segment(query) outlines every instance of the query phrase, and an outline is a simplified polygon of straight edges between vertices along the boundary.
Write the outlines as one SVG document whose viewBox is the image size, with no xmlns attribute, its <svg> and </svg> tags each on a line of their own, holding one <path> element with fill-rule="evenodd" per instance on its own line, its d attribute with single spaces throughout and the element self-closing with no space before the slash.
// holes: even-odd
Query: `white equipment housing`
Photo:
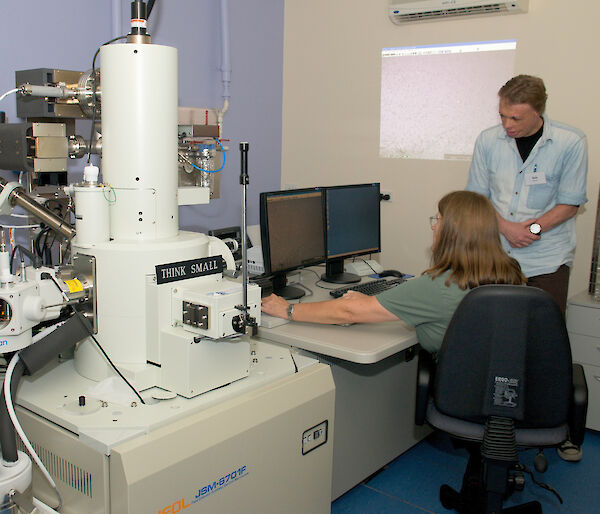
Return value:
<svg viewBox="0 0 600 514">
<path fill-rule="evenodd" d="M 211 292 L 232 288 L 216 270 L 222 256 L 229 270 L 236 268 L 231 252 L 221 240 L 203 234 L 178 231 L 177 146 L 177 49 L 165 46 L 127 43 L 102 47 L 102 123 L 103 141 L 102 170 L 105 187 L 75 187 L 76 209 L 90 201 L 108 222 L 109 230 L 95 228 L 83 232 L 81 225 L 73 242 L 73 252 L 94 261 L 96 276 L 98 309 L 97 338 L 111 357 L 129 377 L 138 390 L 159 386 L 189 398 L 247 376 L 250 356 L 248 342 L 211 342 L 204 338 L 218 339 L 235 335 L 231 320 L 242 312 L 235 307 L 243 302 L 240 286 L 225 307 L 214 296 L 201 302 L 207 317 L 204 328 L 186 322 L 184 311 L 199 305 L 181 294 L 181 290 Z M 76 369 L 82 376 L 100 381 L 113 373 L 89 338 L 79 346 L 75 354 Z M 250 314 L 260 321 L 260 293 L 255 291 Z M 198 365 L 207 366 L 208 357 L 214 374 L 198 374 Z M 84 220 L 95 219 L 84 214 Z"/>
<path fill-rule="evenodd" d="M 93 383 L 75 372 L 72 361 L 64 362 L 22 382 L 19 394 L 19 419 L 32 444 L 57 481 L 64 503 L 61 514 L 134 514 L 186 512 L 192 514 L 228 512 L 276 514 L 325 514 L 330 511 L 333 450 L 335 388 L 329 367 L 312 359 L 292 356 L 288 348 L 257 341 L 249 377 L 191 399 L 162 396 L 163 391 L 155 388 L 144 393 L 146 404 L 133 403 L 127 405 L 95 399 L 89 391 Z M 49 505 L 56 504 L 55 494 L 34 467 L 33 488 L 36 497 Z M 78 396 L 87 395 L 86 406 L 78 406 Z"/>
<path fill-rule="evenodd" d="M 101 46 L 102 99 L 102 183 L 92 179 L 67 187 L 75 201 L 76 235 L 71 241 L 71 275 L 62 277 L 53 268 L 28 268 L 17 282 L 7 275 L 8 253 L 0 250 L 0 352 L 19 350 L 33 343 L 31 328 L 41 321 L 58 318 L 67 301 L 73 306 L 83 299 L 89 304 L 90 335 L 76 345 L 72 359 L 66 354 L 20 384 L 17 412 L 24 429 L 64 499 L 63 514 L 149 513 L 199 512 L 329 513 L 331 497 L 335 388 L 329 367 L 310 357 L 293 353 L 290 348 L 248 336 L 245 314 L 260 324 L 260 288 L 252 283 L 246 289 L 223 274 L 235 270 L 233 254 L 222 240 L 199 233 L 179 231 L 178 214 L 177 52 L 175 48 L 138 43 Z M 33 494 L 49 505 L 56 503 L 56 494 L 34 468 Z M 10 485 L 21 479 L 19 470 L 1 464 L 0 479 Z M 115 375 L 104 354 L 136 391 L 136 396 Z M 31 465 L 24 459 L 29 471 L 22 481 L 30 482 Z"/>
<path fill-rule="evenodd" d="M 528 11 L 529 0 L 501 0 L 496 2 L 488 0 L 390 0 L 389 11 L 389 16 L 392 22 L 399 25 L 412 22 L 432 21 L 465 16 L 480 16 L 496 14 L 511 14 L 524 13 Z"/>
</svg>

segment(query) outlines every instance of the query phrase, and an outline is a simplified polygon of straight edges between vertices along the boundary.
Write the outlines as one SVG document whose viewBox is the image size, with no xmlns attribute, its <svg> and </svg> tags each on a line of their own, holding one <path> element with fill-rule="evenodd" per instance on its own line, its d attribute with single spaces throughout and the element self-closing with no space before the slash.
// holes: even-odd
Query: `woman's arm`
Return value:
<svg viewBox="0 0 600 514">
<path fill-rule="evenodd" d="M 328 324 L 360 323 L 374 323 L 388 321 L 396 321 L 400 319 L 384 308 L 378 301 L 375 296 L 369 296 L 353 291 L 349 291 L 342 298 L 326 301 L 294 304 L 292 320 Z M 262 299 L 262 311 L 270 315 L 286 319 L 289 302 L 278 296 L 272 295 Z"/>
</svg>

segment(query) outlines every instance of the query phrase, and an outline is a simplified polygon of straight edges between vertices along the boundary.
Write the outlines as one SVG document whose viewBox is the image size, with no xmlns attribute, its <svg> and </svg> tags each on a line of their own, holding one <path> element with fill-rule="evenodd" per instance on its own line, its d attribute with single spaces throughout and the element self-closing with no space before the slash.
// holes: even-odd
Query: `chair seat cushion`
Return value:
<svg viewBox="0 0 600 514">
<path fill-rule="evenodd" d="M 484 425 L 462 420 L 448 416 L 440 412 L 436 407 L 431 397 L 428 402 L 426 418 L 429 424 L 438 429 L 448 433 L 453 436 L 461 439 L 473 441 L 482 441 L 484 434 Z M 553 428 L 519 428 L 515 429 L 516 446 L 532 446 L 536 447 L 555 446 L 567 439 L 568 430 L 568 426 L 566 423 Z"/>
</svg>

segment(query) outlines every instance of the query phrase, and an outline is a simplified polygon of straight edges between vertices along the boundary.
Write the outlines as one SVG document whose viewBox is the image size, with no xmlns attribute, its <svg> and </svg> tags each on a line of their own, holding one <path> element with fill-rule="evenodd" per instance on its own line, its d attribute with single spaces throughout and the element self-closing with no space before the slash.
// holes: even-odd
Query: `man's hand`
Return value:
<svg viewBox="0 0 600 514">
<path fill-rule="evenodd" d="M 578 209 L 578 205 L 558 204 L 537 219 L 530 219 L 519 222 L 509 222 L 497 213 L 496 215 L 500 232 L 505 236 L 511 246 L 515 248 L 520 248 L 528 246 L 535 241 L 539 240 L 541 236 L 532 234 L 529 230 L 529 226 L 536 221 L 542 228 L 542 232 L 548 232 L 559 225 L 576 215 Z"/>
<path fill-rule="evenodd" d="M 499 220 L 499 226 L 501 233 L 505 236 L 511 247 L 518 248 L 522 248 L 530 245 L 541 238 L 539 235 L 535 235 L 530 232 L 529 227 L 532 223 L 536 222 L 536 219 L 531 219 L 519 222 L 511 222 L 503 219 Z"/>
</svg>

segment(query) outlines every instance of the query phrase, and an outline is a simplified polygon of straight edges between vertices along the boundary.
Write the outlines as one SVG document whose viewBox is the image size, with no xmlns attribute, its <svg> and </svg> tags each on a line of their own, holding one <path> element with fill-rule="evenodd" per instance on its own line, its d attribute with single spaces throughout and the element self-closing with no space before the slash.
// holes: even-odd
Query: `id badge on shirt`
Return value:
<svg viewBox="0 0 600 514">
<path fill-rule="evenodd" d="M 546 178 L 545 173 L 535 170 L 533 172 L 529 172 L 525 173 L 524 177 L 524 181 L 525 185 L 531 186 L 541 184 L 546 184 Z"/>
</svg>

